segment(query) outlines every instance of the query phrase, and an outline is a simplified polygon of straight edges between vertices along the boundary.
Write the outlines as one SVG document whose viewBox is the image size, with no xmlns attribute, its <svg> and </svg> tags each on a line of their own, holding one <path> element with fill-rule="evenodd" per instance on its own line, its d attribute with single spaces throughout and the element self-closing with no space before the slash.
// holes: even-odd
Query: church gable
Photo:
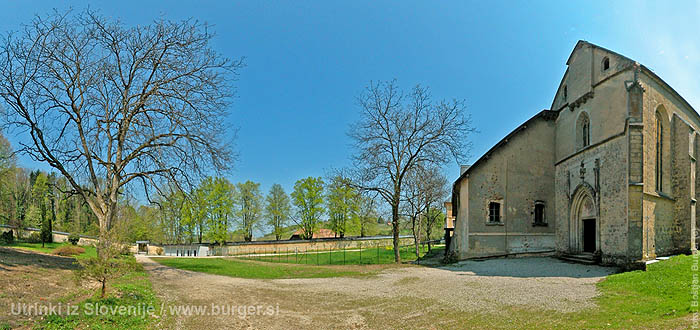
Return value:
<svg viewBox="0 0 700 330">
<path fill-rule="evenodd" d="M 574 105 L 581 100 L 587 98 L 592 97 L 592 92 L 594 87 L 611 77 L 631 67 L 635 62 L 617 53 L 584 41 L 579 41 L 572 52 L 567 62 L 567 69 L 555 95 L 551 109 L 556 111 L 561 109 L 566 106 Z"/>
</svg>

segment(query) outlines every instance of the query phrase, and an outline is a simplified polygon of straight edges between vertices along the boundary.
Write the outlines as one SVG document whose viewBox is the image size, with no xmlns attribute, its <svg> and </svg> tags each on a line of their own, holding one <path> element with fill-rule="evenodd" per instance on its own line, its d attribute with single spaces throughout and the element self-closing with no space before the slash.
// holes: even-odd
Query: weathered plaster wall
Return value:
<svg viewBox="0 0 700 330">
<path fill-rule="evenodd" d="M 553 183 L 554 161 L 554 153 L 551 147 L 554 136 L 554 121 L 537 118 L 520 131 L 511 137 L 508 142 L 489 155 L 488 160 L 470 169 L 468 179 L 461 182 L 460 195 L 469 202 L 461 205 L 458 216 L 456 233 L 462 243 L 459 247 L 459 256 L 462 258 L 487 255 L 546 251 L 554 249 L 554 237 L 555 223 Z M 488 203 L 493 200 L 502 202 L 502 224 L 489 224 L 488 219 Z M 545 220 L 548 226 L 534 226 L 534 206 L 536 201 L 543 201 L 545 205 Z"/>
<path fill-rule="evenodd" d="M 603 82 L 595 87 L 592 98 L 572 110 L 568 107 L 561 110 L 557 118 L 556 131 L 556 160 L 560 161 L 580 151 L 576 143 L 576 122 L 582 112 L 586 113 L 590 120 L 590 145 L 600 143 L 613 136 L 622 133 L 627 115 L 627 100 L 625 88 L 625 81 L 633 78 L 633 72 L 625 71 Z"/>
</svg>

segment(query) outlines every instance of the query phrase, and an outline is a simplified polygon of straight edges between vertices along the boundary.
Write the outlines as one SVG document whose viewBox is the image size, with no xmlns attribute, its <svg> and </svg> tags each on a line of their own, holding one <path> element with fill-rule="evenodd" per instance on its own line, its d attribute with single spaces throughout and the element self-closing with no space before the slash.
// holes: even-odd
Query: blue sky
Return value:
<svg viewBox="0 0 700 330">
<path fill-rule="evenodd" d="M 480 134 L 473 136 L 472 162 L 513 129 L 537 112 L 550 106 L 554 92 L 566 68 L 565 62 L 577 40 L 584 39 L 623 54 L 650 67 L 696 107 L 700 106 L 700 5 L 696 2 L 674 1 L 672 8 L 663 2 L 623 1 L 342 1 L 196 1 L 112 1 L 108 2 L 10 1 L 0 4 L 0 32 L 16 29 L 34 15 L 69 7 L 80 9 L 89 6 L 128 24 L 147 24 L 159 16 L 175 20 L 194 18 L 213 24 L 217 35 L 213 48 L 231 58 L 245 56 L 247 66 L 241 72 L 230 126 L 240 128 L 236 146 L 240 157 L 230 178 L 233 182 L 249 180 L 261 182 L 264 192 L 274 183 L 281 183 L 289 193 L 296 179 L 308 176 L 322 176 L 329 168 L 347 166 L 351 152 L 347 129 L 359 113 L 354 99 L 369 81 L 397 79 L 404 88 L 419 84 L 431 87 L 434 98 L 464 98 Z M 459 166 L 454 163 L 444 169 L 449 181 L 457 178 Z M 47 169 L 23 157 L 20 164 L 27 167 Z"/>
</svg>

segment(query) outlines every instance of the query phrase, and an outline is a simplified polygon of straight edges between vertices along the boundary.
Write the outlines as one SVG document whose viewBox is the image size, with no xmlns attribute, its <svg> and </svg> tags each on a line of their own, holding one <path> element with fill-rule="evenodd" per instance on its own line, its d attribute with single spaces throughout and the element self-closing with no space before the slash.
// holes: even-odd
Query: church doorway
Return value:
<svg viewBox="0 0 700 330">
<path fill-rule="evenodd" d="M 582 238 L 583 244 L 583 252 L 590 253 L 594 253 L 596 250 L 596 219 L 583 219 L 583 240 Z"/>
<path fill-rule="evenodd" d="M 598 233 L 600 229 L 599 227 L 597 211 L 593 190 L 588 185 L 580 185 L 577 189 L 572 198 L 572 206 L 569 225 L 569 253 L 575 254 L 586 253 L 594 253 L 600 249 L 599 237 Z"/>
</svg>

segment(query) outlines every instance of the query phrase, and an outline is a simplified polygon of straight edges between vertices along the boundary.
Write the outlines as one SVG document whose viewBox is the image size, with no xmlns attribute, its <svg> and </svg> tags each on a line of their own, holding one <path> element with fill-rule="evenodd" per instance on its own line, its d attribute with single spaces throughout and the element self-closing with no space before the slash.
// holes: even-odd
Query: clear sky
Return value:
<svg viewBox="0 0 700 330">
<path fill-rule="evenodd" d="M 308 176 L 322 176 L 329 168 L 349 165 L 350 141 L 346 135 L 349 124 L 357 119 L 358 110 L 354 99 L 370 80 L 396 80 L 405 88 L 419 83 L 431 87 L 434 98 L 452 98 L 465 99 L 479 133 L 473 137 L 472 162 L 509 132 L 540 110 L 549 108 L 554 93 L 566 68 L 565 61 L 579 38 L 623 54 L 651 68 L 697 108 L 700 104 L 700 7 L 698 2 L 673 1 L 673 7 L 662 1 L 399 1 L 141 1 L 90 2 L 89 6 L 128 24 L 147 24 L 159 16 L 175 20 L 194 18 L 213 24 L 217 33 L 214 48 L 230 58 L 246 57 L 247 67 L 241 71 L 237 97 L 234 102 L 231 126 L 239 128 L 237 151 L 240 156 L 230 180 L 234 182 L 249 180 L 261 182 L 265 193 L 273 183 L 281 183 L 289 193 L 296 179 Z M 16 29 L 34 15 L 67 8 L 84 9 L 89 3 L 78 1 L 6 1 L 0 4 L 0 32 Z M 458 165 L 453 163 L 445 170 L 450 182 L 458 176 Z M 21 158 L 22 166 L 47 168 L 25 158 Z"/>
</svg>

